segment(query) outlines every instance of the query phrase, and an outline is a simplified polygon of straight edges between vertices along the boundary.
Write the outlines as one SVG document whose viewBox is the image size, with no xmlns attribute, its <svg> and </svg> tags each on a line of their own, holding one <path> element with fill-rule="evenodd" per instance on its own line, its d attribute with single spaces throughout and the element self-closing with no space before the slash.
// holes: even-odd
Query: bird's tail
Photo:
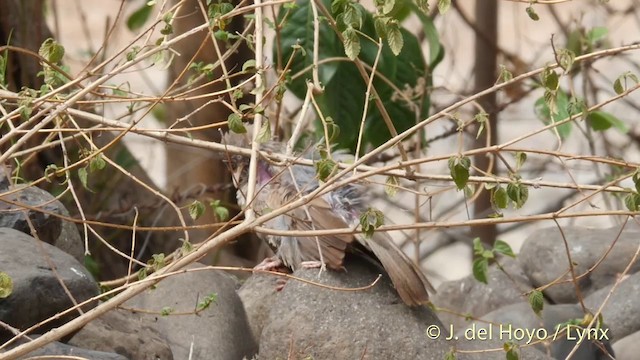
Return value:
<svg viewBox="0 0 640 360">
<path fill-rule="evenodd" d="M 433 293 L 437 292 L 417 265 L 409 259 L 407 255 L 396 245 L 388 234 L 384 232 L 375 232 L 372 237 L 365 240 L 369 246 L 370 249 L 380 262 L 389 276 L 401 299 L 409 306 L 416 306 L 429 303 L 429 296 L 427 290 Z"/>
</svg>

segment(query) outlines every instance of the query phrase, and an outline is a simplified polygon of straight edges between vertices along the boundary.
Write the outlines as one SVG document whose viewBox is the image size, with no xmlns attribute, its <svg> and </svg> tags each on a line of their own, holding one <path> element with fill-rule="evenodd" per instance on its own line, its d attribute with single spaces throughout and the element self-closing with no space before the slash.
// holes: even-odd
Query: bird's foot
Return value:
<svg viewBox="0 0 640 360">
<path fill-rule="evenodd" d="M 254 267 L 254 270 L 265 271 L 274 271 L 278 270 L 283 267 L 283 263 L 282 260 L 274 256 L 275 257 L 270 257 L 265 259 L 259 264 Z"/>
</svg>

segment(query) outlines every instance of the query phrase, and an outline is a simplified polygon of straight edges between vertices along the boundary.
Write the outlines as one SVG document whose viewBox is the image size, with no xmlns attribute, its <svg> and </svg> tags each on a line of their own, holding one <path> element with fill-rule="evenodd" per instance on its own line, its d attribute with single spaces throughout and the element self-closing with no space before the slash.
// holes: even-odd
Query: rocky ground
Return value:
<svg viewBox="0 0 640 360">
<path fill-rule="evenodd" d="M 223 272 L 210 270 L 189 272 L 171 277 L 89 324 L 73 335 L 28 355 L 70 355 L 93 359 L 415 359 L 444 359 L 447 352 L 457 348 L 456 359 L 505 359 L 504 343 L 518 344 L 522 359 L 565 359 L 578 342 L 560 334 L 555 341 L 541 341 L 541 335 L 554 336 L 558 325 L 584 318 L 583 307 L 595 312 L 601 308 L 604 325 L 589 332 L 597 341 L 581 341 L 573 359 L 608 359 L 613 347 L 617 359 L 635 359 L 640 347 L 640 314 L 638 261 L 634 263 L 640 237 L 640 232 L 631 229 L 618 235 L 619 229 L 563 228 L 563 234 L 555 227 L 530 234 L 516 259 L 500 258 L 501 269 L 494 264 L 490 267 L 487 285 L 471 277 L 442 284 L 433 298 L 433 307 L 409 308 L 402 303 L 386 278 L 365 291 L 342 291 L 289 280 L 281 291 L 277 291 L 280 279 L 266 274 L 255 274 L 241 284 L 235 277 Z M 0 303 L 0 343 L 5 343 L 19 330 L 24 330 L 47 319 L 55 319 L 39 326 L 27 335 L 32 338 L 78 315 L 78 311 L 60 312 L 100 293 L 100 288 L 83 265 L 83 244 L 76 226 L 51 214 L 68 214 L 63 206 L 49 194 L 34 187 L 14 188 L 2 181 L 0 191 L 17 190 L 0 203 L 0 270 L 13 279 L 13 292 Z M 295 276 L 337 288 L 365 287 L 375 281 L 380 270 L 355 258 L 348 260 L 345 272 L 323 272 L 311 269 L 296 271 Z M 553 283 L 544 289 L 544 307 L 539 317 L 532 310 L 526 295 L 531 289 Z M 579 289 L 568 278 L 567 248 L 570 253 Z M 203 310 L 193 310 L 209 295 L 213 303 Z M 17 212 L 11 202 L 27 204 L 30 210 Z M 97 306 L 98 302 L 88 302 L 82 310 Z M 161 314 L 169 308 L 173 309 L 171 315 Z"/>
</svg>

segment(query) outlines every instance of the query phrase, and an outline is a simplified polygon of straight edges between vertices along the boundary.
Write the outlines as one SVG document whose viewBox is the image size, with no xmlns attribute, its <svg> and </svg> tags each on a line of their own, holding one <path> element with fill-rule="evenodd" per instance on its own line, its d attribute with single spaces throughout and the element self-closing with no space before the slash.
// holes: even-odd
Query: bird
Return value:
<svg viewBox="0 0 640 360">
<path fill-rule="evenodd" d="M 436 293 L 434 288 L 420 269 L 393 241 L 386 232 L 376 231 L 369 237 L 362 234 L 332 234 L 306 237 L 298 236 L 263 234 L 257 235 L 266 240 L 276 254 L 255 267 L 260 270 L 271 270 L 283 266 L 292 270 L 325 266 L 331 270 L 344 270 L 345 254 L 350 253 L 362 256 L 377 263 L 385 270 L 402 301 L 410 307 L 429 304 L 429 292 Z M 246 198 L 248 183 L 248 158 L 238 155 L 232 155 L 229 161 L 238 202 L 241 207 L 251 205 L 258 216 L 268 213 L 314 191 L 321 185 L 313 167 L 296 164 L 286 166 L 274 163 L 262 157 L 258 158 L 257 168 L 256 193 L 249 205 Z M 266 221 L 262 226 L 276 230 L 322 230 L 348 228 L 357 226 L 361 215 L 368 207 L 367 189 L 365 185 L 351 182 L 341 187 L 313 198 L 304 205 Z M 224 135 L 224 144 L 242 147 L 250 147 L 249 135 L 230 132 Z M 262 144 L 260 149 L 284 154 L 285 144 L 275 141 L 269 141 Z M 350 155 L 342 151 L 333 151 L 333 158 L 342 161 L 349 159 Z"/>
</svg>

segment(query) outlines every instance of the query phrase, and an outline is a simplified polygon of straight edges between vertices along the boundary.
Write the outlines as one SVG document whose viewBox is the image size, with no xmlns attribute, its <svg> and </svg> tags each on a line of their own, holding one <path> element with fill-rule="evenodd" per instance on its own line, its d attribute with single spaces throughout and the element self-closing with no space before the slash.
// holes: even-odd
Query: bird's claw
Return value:
<svg viewBox="0 0 640 360">
<path fill-rule="evenodd" d="M 270 257 L 265 259 L 259 264 L 254 267 L 254 270 L 263 271 L 273 271 L 283 266 L 282 262 L 279 258 L 275 257 Z"/>
</svg>

